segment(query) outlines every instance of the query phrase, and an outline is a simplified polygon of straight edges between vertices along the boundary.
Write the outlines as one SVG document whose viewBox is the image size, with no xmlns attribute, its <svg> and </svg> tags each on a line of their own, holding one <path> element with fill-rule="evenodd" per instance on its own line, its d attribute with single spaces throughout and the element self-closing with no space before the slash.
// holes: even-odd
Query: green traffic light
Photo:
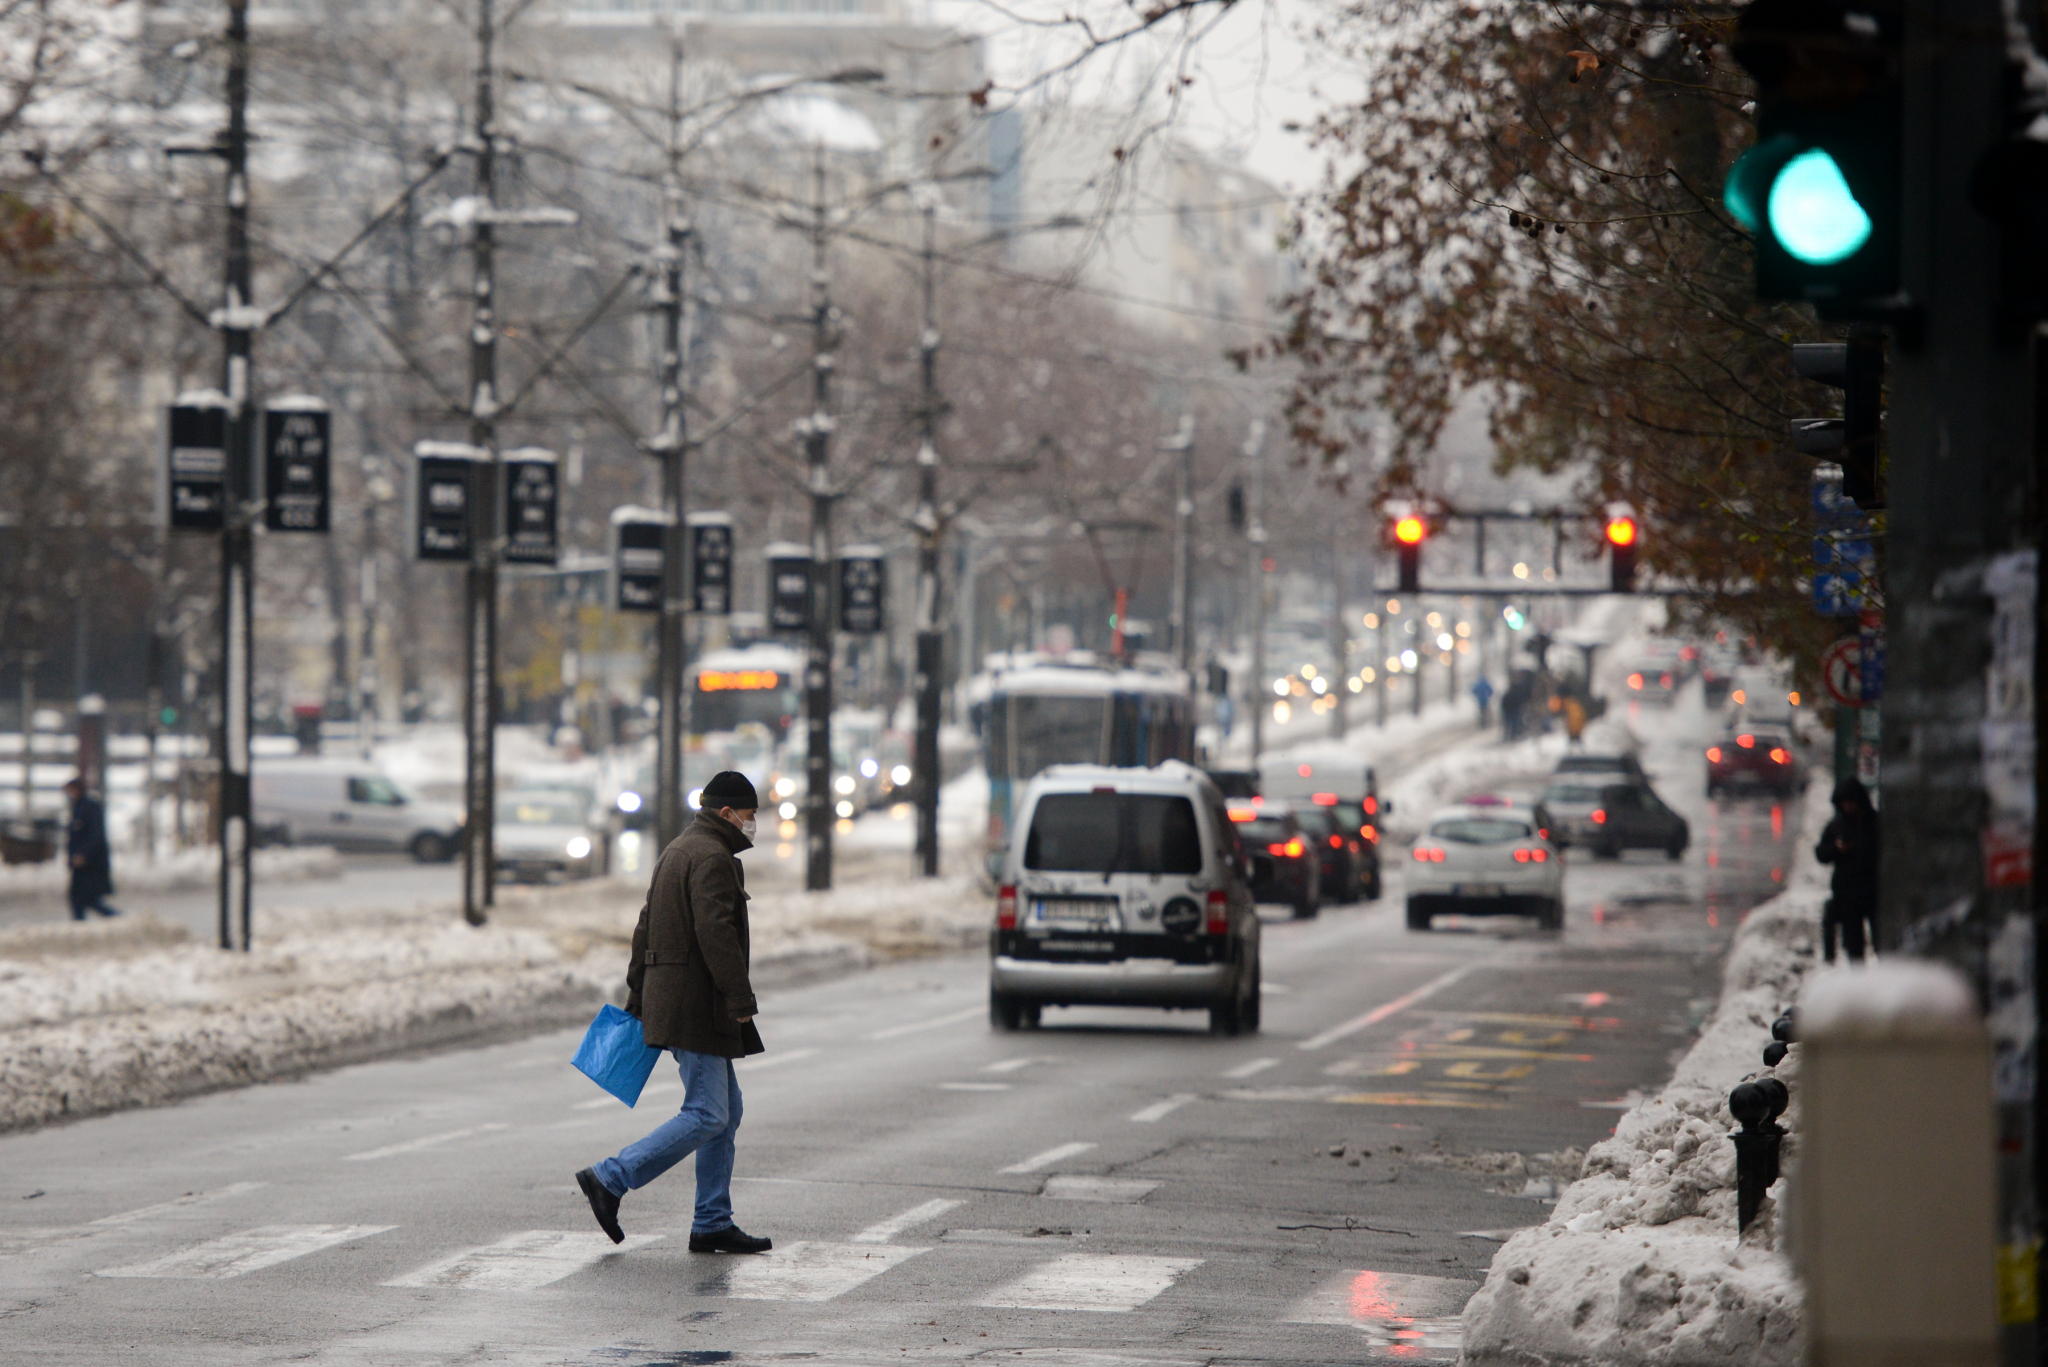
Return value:
<svg viewBox="0 0 2048 1367">
<path fill-rule="evenodd" d="M 1862 248 L 1872 235 L 1872 219 L 1857 199 L 1835 160 L 1826 152 L 1815 147 L 1788 160 L 1773 179 L 1766 203 L 1769 229 L 1789 254 L 1810 265 L 1831 265 L 1844 260 Z"/>
<path fill-rule="evenodd" d="M 161 724 L 165 726 L 176 726 L 179 714 L 175 708 L 169 707 L 163 707 L 160 713 Z"/>
<path fill-rule="evenodd" d="M 1512 630 L 1520 631 L 1525 623 L 1525 618 L 1516 608 L 1510 606 L 1504 609 L 1503 618 Z"/>
</svg>

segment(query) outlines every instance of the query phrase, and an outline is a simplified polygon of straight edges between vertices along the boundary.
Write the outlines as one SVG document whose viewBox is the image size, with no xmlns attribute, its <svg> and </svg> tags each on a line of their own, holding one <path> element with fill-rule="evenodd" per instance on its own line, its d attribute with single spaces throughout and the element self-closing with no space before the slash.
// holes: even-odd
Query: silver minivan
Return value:
<svg viewBox="0 0 2048 1367">
<path fill-rule="evenodd" d="M 462 812 L 452 805 L 416 799 L 372 766 L 342 761 L 257 761 L 253 774 L 254 827 L 260 838 L 274 843 L 329 846 L 354 851 L 405 851 L 422 863 L 452 860 L 460 850 Z"/>
<path fill-rule="evenodd" d="M 1201 770 L 1171 760 L 1149 770 L 1081 765 L 1052 766 L 1030 781 L 1015 809 L 1014 837 L 1004 857 L 991 948 L 991 1022 L 1003 1031 L 1037 1025 L 1045 1006 L 1124 1005 L 1208 1011 L 1211 1031 L 1227 1034 L 1257 1031 L 1260 1017 L 1259 924 L 1246 878 L 1250 872 L 1218 788 Z"/>
</svg>

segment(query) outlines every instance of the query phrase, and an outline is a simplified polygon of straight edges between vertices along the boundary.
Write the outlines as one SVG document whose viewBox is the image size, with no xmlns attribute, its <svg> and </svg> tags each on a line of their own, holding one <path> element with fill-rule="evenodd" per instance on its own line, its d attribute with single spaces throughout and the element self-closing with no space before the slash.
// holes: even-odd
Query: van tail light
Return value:
<svg viewBox="0 0 2048 1367">
<path fill-rule="evenodd" d="M 1222 890 L 1212 890 L 1207 893 L 1206 902 L 1206 932 L 1211 935 L 1220 935 L 1227 934 L 1229 927 L 1227 893 Z"/>
<path fill-rule="evenodd" d="M 1369 824 L 1361 827 L 1361 834 L 1368 841 L 1376 843 L 1379 839 L 1379 835 L 1376 827 Z"/>
<path fill-rule="evenodd" d="M 1363 809 L 1369 815 L 1376 815 L 1378 808 L 1377 798 L 1373 796 L 1366 796 L 1363 801 Z"/>
<path fill-rule="evenodd" d="M 1333 834 L 1327 838 L 1331 848 L 1341 849 L 1344 845 L 1344 839 L 1341 835 Z"/>
<path fill-rule="evenodd" d="M 999 890 L 996 913 L 996 927 L 1000 930 L 1016 930 L 1018 905 L 1017 888 L 1013 885 L 1004 885 Z"/>
<path fill-rule="evenodd" d="M 1644 683 L 1643 676 L 1639 673 L 1633 673 L 1627 677 L 1627 683 L 1630 688 L 1634 690 L 1642 690 Z"/>
<path fill-rule="evenodd" d="M 1748 734 L 1737 735 L 1736 744 L 1742 748 L 1749 749 L 1754 747 L 1755 743 L 1755 739 L 1754 735 Z"/>
<path fill-rule="evenodd" d="M 1780 765 L 1788 764 L 1790 757 L 1788 751 L 1782 748 L 1774 748 L 1768 753 L 1771 760 Z"/>
<path fill-rule="evenodd" d="M 1591 814 L 1591 820 L 1596 824 L 1604 824 L 1607 819 L 1607 813 L 1602 809 L 1596 809 Z"/>
<path fill-rule="evenodd" d="M 1721 748 L 1717 746 L 1707 749 L 1706 756 L 1710 763 L 1717 763 L 1721 762 L 1723 755 Z"/>
</svg>

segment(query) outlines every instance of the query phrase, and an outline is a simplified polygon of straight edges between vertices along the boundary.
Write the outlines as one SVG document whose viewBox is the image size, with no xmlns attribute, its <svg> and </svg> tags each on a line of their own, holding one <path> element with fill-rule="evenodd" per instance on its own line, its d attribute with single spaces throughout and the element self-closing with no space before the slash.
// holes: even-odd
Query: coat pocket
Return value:
<svg viewBox="0 0 2048 1367">
<path fill-rule="evenodd" d="M 714 991 L 712 995 L 712 1027 L 717 1033 L 737 1037 L 741 1032 L 741 1024 L 735 1019 L 726 996 L 722 993 Z"/>
</svg>

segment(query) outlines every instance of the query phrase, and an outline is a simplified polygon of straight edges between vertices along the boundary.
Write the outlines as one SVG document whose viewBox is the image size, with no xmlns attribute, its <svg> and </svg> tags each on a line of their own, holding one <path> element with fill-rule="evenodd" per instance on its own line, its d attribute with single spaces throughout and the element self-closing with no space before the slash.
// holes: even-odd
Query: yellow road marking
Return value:
<svg viewBox="0 0 2048 1367">
<path fill-rule="evenodd" d="M 1481 1071 L 1481 1063 L 1476 1059 L 1451 1064 L 1444 1072 L 1447 1077 L 1489 1081 L 1510 1081 L 1524 1077 L 1535 1071 L 1535 1064 L 1518 1064 L 1490 1072 Z"/>
<path fill-rule="evenodd" d="M 1414 1093 L 1383 1092 L 1338 1095 L 1330 1098 L 1333 1102 L 1348 1104 L 1417 1107 L 1439 1107 L 1473 1109 L 1509 1109 L 1508 1103 L 1483 1101 L 1466 1096 Z"/>
</svg>

